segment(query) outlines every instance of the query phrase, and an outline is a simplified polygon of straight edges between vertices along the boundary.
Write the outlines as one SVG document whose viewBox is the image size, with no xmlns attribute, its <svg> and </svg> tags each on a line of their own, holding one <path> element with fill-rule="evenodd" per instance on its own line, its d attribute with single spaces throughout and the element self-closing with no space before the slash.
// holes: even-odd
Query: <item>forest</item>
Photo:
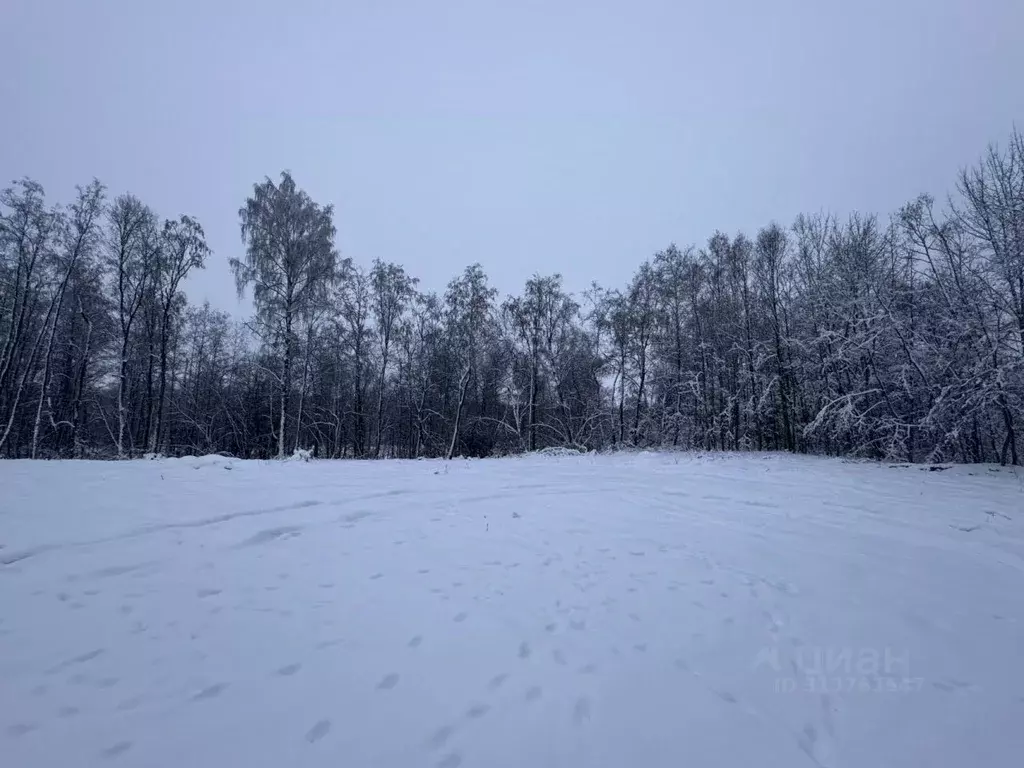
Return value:
<svg viewBox="0 0 1024 768">
<path fill-rule="evenodd" d="M 186 215 L 166 219 L 130 193 L 116 196 L 95 179 L 60 206 L 48 201 L 41 186 L 28 178 L 14 182 L 0 195 L 0 456 L 7 458 L 136 458 L 144 456 L 224 453 L 243 458 L 285 458 L 301 448 L 320 458 L 400 458 L 504 455 L 558 446 L 581 450 L 654 449 L 799 452 L 901 462 L 991 462 L 1021 464 L 1024 414 L 1024 135 L 1014 130 L 1008 143 L 990 146 L 975 166 L 960 170 L 947 197 L 922 196 L 889 215 L 800 214 L 789 227 L 771 222 L 755 233 L 714 233 L 703 246 L 669 246 L 640 263 L 628 285 L 569 293 L 558 274 L 534 275 L 518 294 L 500 298 L 480 264 L 469 265 L 440 293 L 428 292 L 398 263 L 361 264 L 336 250 L 333 208 L 312 200 L 288 173 L 258 182 L 238 211 L 242 257 L 230 260 L 239 293 L 253 298 L 253 316 L 244 320 L 189 301 L 182 287 L 212 257 L 200 222 Z"/>
</svg>

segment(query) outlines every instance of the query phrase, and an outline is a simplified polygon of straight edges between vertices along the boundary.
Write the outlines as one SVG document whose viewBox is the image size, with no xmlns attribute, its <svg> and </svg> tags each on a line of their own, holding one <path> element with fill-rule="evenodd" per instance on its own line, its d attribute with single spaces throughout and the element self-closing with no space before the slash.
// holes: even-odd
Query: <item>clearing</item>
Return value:
<svg viewBox="0 0 1024 768">
<path fill-rule="evenodd" d="M 0 462 L 0 753 L 11 768 L 115 765 L 194 768 L 320 766 L 537 768 L 726 766 L 839 767 L 1011 765 L 1024 754 L 1024 477 L 1007 468 L 956 467 L 941 471 L 800 457 L 641 454 L 411 462 L 248 462 L 209 458 L 114 463 Z"/>
</svg>

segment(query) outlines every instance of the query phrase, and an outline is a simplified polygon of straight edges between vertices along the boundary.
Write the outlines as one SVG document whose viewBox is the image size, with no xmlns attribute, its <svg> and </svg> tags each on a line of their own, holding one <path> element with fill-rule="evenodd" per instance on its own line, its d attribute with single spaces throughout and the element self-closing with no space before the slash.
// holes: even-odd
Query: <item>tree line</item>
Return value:
<svg viewBox="0 0 1024 768">
<path fill-rule="evenodd" d="M 1006 146 L 991 146 L 976 166 L 960 171 L 953 194 L 941 204 L 923 195 L 890 216 L 801 214 L 789 228 L 772 222 L 753 235 L 716 233 L 701 247 L 667 247 L 640 265 L 627 286 L 568 293 L 559 274 L 531 277 L 519 294 L 500 300 L 480 264 L 469 266 L 440 293 L 422 290 L 400 264 L 377 261 L 366 267 L 337 254 L 332 207 L 314 202 L 288 174 L 256 184 L 238 213 L 244 256 L 230 261 L 240 295 L 250 292 L 255 312 L 246 322 L 189 302 L 181 286 L 211 255 L 200 223 L 187 215 L 165 220 L 132 194 L 112 198 L 97 180 L 81 188 L 68 206 L 48 205 L 41 185 L 25 178 L 0 195 L 0 457 L 117 458 L 221 452 L 265 459 L 309 448 L 322 458 L 484 456 L 562 446 L 578 448 L 665 447 L 707 450 L 779 450 L 891 460 L 1020 463 L 1024 414 L 1024 136 L 1015 130 Z"/>
</svg>

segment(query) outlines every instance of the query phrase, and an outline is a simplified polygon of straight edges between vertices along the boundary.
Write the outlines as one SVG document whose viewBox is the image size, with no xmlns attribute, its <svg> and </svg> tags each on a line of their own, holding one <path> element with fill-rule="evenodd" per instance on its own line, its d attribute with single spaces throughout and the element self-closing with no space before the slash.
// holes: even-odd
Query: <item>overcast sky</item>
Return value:
<svg viewBox="0 0 1024 768">
<path fill-rule="evenodd" d="M 115 193 L 134 192 L 165 218 L 187 212 L 202 221 L 214 254 L 206 271 L 188 285 L 191 298 L 240 313 L 226 259 L 241 255 L 237 212 L 253 183 L 288 168 L 317 202 L 334 204 L 340 252 L 367 265 L 375 258 L 400 262 L 428 288 L 440 289 L 466 265 L 479 260 L 501 293 L 516 291 L 533 272 L 562 272 L 570 289 L 581 290 L 592 280 L 622 286 L 641 261 L 670 243 L 702 243 L 717 229 L 751 233 L 774 218 L 788 225 L 799 211 L 891 211 L 924 190 L 942 197 L 952 186 L 955 171 L 1024 121 L 1024 1 L 1006 0 L 294 0 L 0 0 L 0 179 L 32 176 L 44 184 L 51 200 L 68 201 L 75 185 L 97 176 Z"/>
</svg>

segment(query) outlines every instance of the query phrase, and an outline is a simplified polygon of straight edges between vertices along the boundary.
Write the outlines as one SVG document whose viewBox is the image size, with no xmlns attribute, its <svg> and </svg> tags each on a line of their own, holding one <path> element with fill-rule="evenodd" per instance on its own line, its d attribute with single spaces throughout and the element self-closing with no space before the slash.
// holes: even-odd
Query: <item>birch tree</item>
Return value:
<svg viewBox="0 0 1024 768">
<path fill-rule="evenodd" d="M 416 279 L 408 276 L 400 265 L 375 260 L 370 275 L 373 294 L 372 303 L 377 332 L 379 363 L 379 372 L 377 384 L 376 433 L 373 455 L 379 458 L 383 433 L 383 419 L 385 395 L 386 377 L 396 330 L 405 311 L 415 291 Z"/>
<path fill-rule="evenodd" d="M 459 440 L 469 387 L 474 376 L 479 372 L 491 327 L 492 303 L 497 291 L 488 285 L 486 276 L 480 264 L 473 264 L 465 269 L 460 277 L 451 281 L 445 294 L 447 334 L 451 359 L 457 367 L 458 379 L 455 409 L 450 439 L 445 455 L 448 460 L 454 456 Z"/>
<path fill-rule="evenodd" d="M 278 458 L 284 458 L 291 391 L 296 325 L 300 315 L 325 298 L 334 277 L 337 256 L 334 245 L 333 207 L 319 205 L 297 187 L 290 173 L 283 172 L 278 185 L 268 178 L 254 186 L 252 194 L 239 211 L 241 234 L 246 251 L 244 259 L 230 259 L 239 296 L 251 285 L 257 315 L 277 343 L 281 356 L 279 395 Z"/>
</svg>

